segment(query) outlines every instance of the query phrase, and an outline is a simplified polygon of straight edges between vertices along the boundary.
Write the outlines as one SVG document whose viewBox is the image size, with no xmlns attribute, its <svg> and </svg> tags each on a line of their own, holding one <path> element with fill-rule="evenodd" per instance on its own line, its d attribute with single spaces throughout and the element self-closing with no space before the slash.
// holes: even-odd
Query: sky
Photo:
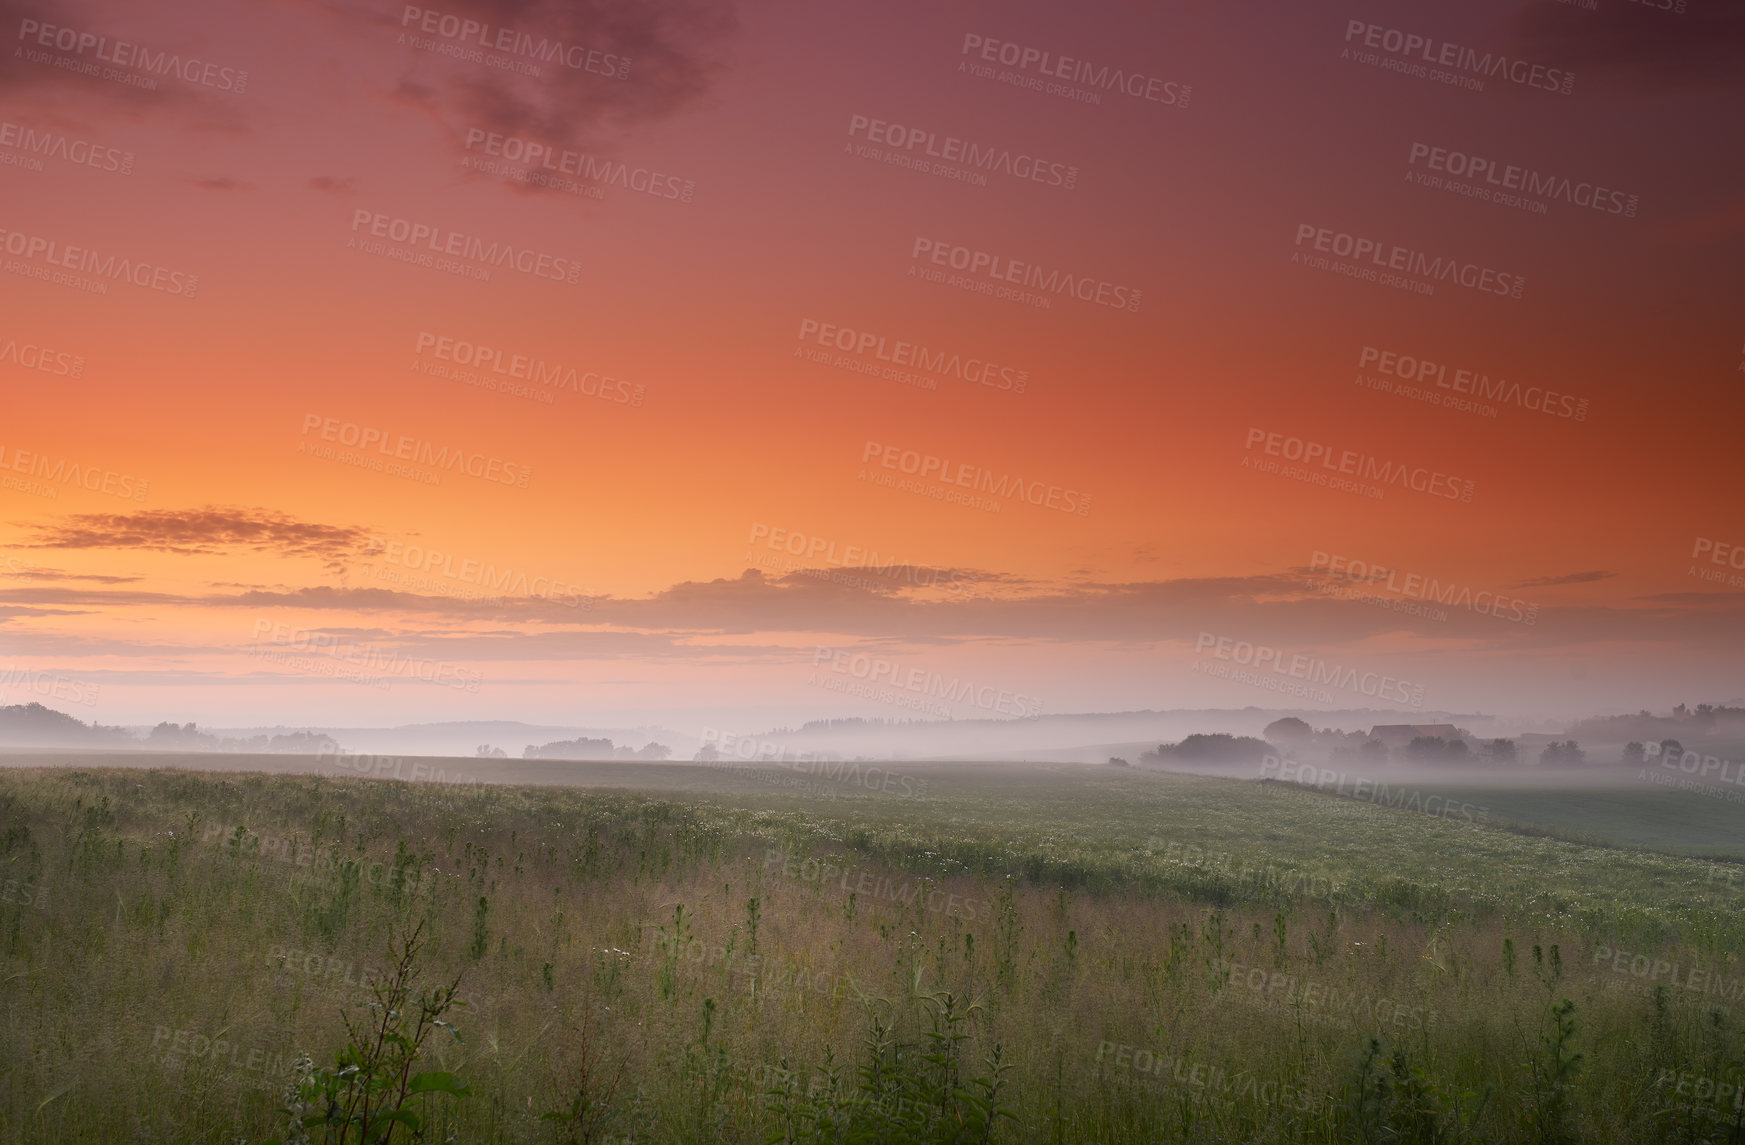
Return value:
<svg viewBox="0 0 1745 1145">
<path fill-rule="evenodd" d="M 1434 4 L 885 3 L 436 0 L 437 7 L 331 0 L 159 4 L 0 0 L 0 462 L 0 703 L 39 701 L 101 723 L 356 725 L 477 719 L 755 729 L 822 717 L 977 718 L 1173 707 L 1389 708 L 1568 716 L 1745 698 L 1745 461 L 1737 441 L 1745 406 L 1745 12 L 1713 0 Z"/>
</svg>

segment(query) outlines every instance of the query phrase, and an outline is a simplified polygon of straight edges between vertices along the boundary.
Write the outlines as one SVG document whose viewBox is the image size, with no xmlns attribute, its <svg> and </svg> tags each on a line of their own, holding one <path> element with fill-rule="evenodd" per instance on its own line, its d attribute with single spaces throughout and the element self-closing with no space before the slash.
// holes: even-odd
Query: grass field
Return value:
<svg viewBox="0 0 1745 1145">
<path fill-rule="evenodd" d="M 549 782 L 619 783 L 620 789 L 117 769 L 62 755 L 53 767 L 0 769 L 0 1140 L 39 1142 L 257 1141 L 288 1133 L 284 1104 L 301 1055 L 330 1068 L 349 1041 L 341 1012 L 371 1020 L 372 985 L 393 975 L 396 942 L 421 924 L 420 983 L 459 981 L 460 1006 L 421 1048 L 416 1069 L 452 1074 L 467 1090 L 411 1097 L 427 1141 L 1194 1141 L 1723 1141 L 1743 1123 L 1745 885 L 1731 864 L 1526 834 L 1268 784 L 1101 767 L 899 764 L 876 779 L 680 765 L 564 765 Z"/>
</svg>

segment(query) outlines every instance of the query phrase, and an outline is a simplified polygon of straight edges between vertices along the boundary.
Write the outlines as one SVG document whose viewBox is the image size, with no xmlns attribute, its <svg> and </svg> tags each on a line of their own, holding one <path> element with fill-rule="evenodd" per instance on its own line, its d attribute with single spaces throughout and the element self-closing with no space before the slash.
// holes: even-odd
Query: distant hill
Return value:
<svg viewBox="0 0 1745 1145">
<path fill-rule="evenodd" d="M 70 715 L 33 703 L 0 707 L 0 746 L 138 746 L 138 741 L 125 728 L 107 727 L 94 723 L 88 725 Z"/>
</svg>

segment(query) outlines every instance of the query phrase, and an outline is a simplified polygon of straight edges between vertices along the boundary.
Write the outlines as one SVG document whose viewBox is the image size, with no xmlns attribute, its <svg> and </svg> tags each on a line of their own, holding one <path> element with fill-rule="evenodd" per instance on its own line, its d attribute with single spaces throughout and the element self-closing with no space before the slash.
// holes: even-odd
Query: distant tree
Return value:
<svg viewBox="0 0 1745 1145">
<path fill-rule="evenodd" d="M 636 754 L 636 758 L 647 760 L 664 760 L 670 758 L 671 752 L 670 747 L 653 742 L 646 745 Z"/>
<path fill-rule="evenodd" d="M 720 753 L 714 744 L 704 743 L 693 758 L 693 762 L 716 762 L 721 758 Z"/>
<path fill-rule="evenodd" d="M 1117 757 L 1109 757 L 1108 764 L 1114 766 L 1127 767 L 1131 766 L 1129 762 L 1123 758 Z"/>
<path fill-rule="evenodd" d="M 1683 756 L 1685 749 L 1680 741 L 1668 738 L 1662 741 L 1660 745 L 1660 757 L 1662 761 L 1670 758 L 1676 761 Z"/>
<path fill-rule="evenodd" d="M 1263 730 L 1263 736 L 1267 741 L 1286 746 L 1293 746 L 1310 740 L 1314 734 L 1312 727 L 1306 722 L 1296 717 L 1283 717 L 1267 725 Z"/>
<path fill-rule="evenodd" d="M 185 725 L 178 725 L 172 722 L 161 722 L 153 728 L 146 738 L 145 747 L 168 750 L 216 750 L 219 746 L 218 737 L 198 731 L 195 723 L 190 722 Z"/>
<path fill-rule="evenodd" d="M 1497 737 L 1484 746 L 1484 754 L 1487 759 L 1494 763 L 1512 765 L 1518 760 L 1515 741 Z"/>
<path fill-rule="evenodd" d="M 508 754 L 504 749 L 487 744 L 477 746 L 476 756 L 482 758 L 507 758 Z"/>
<path fill-rule="evenodd" d="M 74 717 L 35 702 L 0 707 L 0 743 L 19 745 L 102 744 L 139 746 L 138 738 L 121 728 L 104 726 L 94 723 L 88 726 Z"/>
<path fill-rule="evenodd" d="M 523 758 L 536 759 L 600 760 L 613 758 L 614 754 L 612 740 L 604 738 L 592 739 L 584 736 L 573 740 L 554 742 L 539 746 L 530 745 L 524 749 Z"/>
<path fill-rule="evenodd" d="M 1360 757 L 1367 763 L 1384 763 L 1389 760 L 1390 754 L 1387 745 L 1379 739 L 1366 739 L 1359 749 Z"/>
<path fill-rule="evenodd" d="M 1645 761 L 1645 745 L 1639 741 L 1628 742 L 1623 750 L 1622 763 L 1627 766 L 1641 766 Z"/>
<path fill-rule="evenodd" d="M 1414 762 L 1427 763 L 1442 762 L 1446 755 L 1447 743 L 1442 738 L 1433 736 L 1417 736 L 1412 739 L 1406 748 L 1406 757 Z"/>
<path fill-rule="evenodd" d="M 1239 737 L 1224 733 L 1201 734 L 1196 733 L 1188 736 L 1177 745 L 1160 745 L 1157 753 L 1150 757 L 1157 760 L 1173 759 L 1198 762 L 1219 763 L 1259 763 L 1272 752 L 1271 745 L 1262 740 L 1251 737 Z"/>
<path fill-rule="evenodd" d="M 1467 763 L 1470 759 L 1470 751 L 1464 739 L 1456 739 L 1449 742 L 1444 750 L 1445 759 L 1452 763 Z"/>
<path fill-rule="evenodd" d="M 340 749 L 338 742 L 326 735 L 308 731 L 299 731 L 263 737 L 254 737 L 249 741 L 225 740 L 222 745 L 227 748 L 235 747 L 242 750 L 247 750 L 252 747 L 274 753 L 336 755 Z M 257 747 L 254 741 L 266 741 Z"/>
<path fill-rule="evenodd" d="M 1556 741 L 1549 742 L 1541 754 L 1539 761 L 1542 766 L 1577 766 L 1585 763 L 1585 754 L 1574 739 L 1560 743 Z"/>
</svg>

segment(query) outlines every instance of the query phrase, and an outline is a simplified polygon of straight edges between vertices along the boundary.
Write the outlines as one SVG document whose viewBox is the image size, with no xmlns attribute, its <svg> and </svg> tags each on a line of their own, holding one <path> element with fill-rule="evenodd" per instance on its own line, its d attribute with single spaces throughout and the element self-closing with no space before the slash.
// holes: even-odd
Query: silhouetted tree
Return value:
<svg viewBox="0 0 1745 1145">
<path fill-rule="evenodd" d="M 1309 741 L 1314 734 L 1311 725 L 1297 717 L 1283 717 L 1268 724 L 1263 730 L 1265 740 L 1285 746 L 1293 746 Z"/>
<path fill-rule="evenodd" d="M 1272 750 L 1265 741 L 1251 737 L 1239 737 L 1224 733 L 1201 734 L 1195 733 L 1186 737 L 1177 745 L 1161 745 L 1156 753 L 1146 753 L 1141 759 L 1163 760 L 1168 759 L 1214 763 L 1260 763 Z"/>
<path fill-rule="evenodd" d="M 600 760 L 613 758 L 613 745 L 610 739 L 580 737 L 570 741 L 558 741 L 539 746 L 530 745 L 524 749 L 523 758 L 535 759 L 539 758 L 581 760 Z"/>
<path fill-rule="evenodd" d="M 1573 766 L 1585 763 L 1585 754 L 1574 739 L 1561 743 L 1554 741 L 1550 742 L 1541 753 L 1539 761 L 1542 766 Z"/>
<path fill-rule="evenodd" d="M 1406 748 L 1406 757 L 1414 762 L 1425 763 L 1441 762 L 1445 757 L 1447 745 L 1443 738 L 1432 736 L 1417 736 L 1412 739 Z"/>
</svg>

